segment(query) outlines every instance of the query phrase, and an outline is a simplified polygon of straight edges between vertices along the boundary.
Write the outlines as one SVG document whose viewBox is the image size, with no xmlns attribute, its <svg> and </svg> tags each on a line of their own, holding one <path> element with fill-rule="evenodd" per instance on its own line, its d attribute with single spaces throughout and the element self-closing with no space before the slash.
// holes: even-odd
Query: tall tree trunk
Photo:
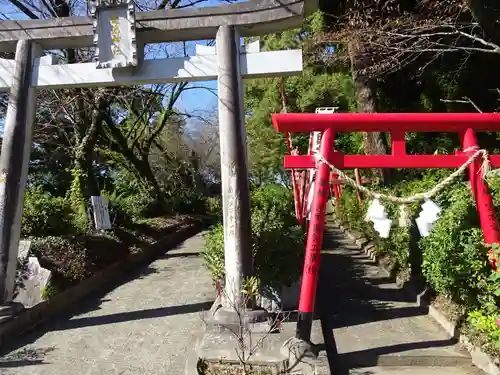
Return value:
<svg viewBox="0 0 500 375">
<path fill-rule="evenodd" d="M 376 99 L 372 80 L 363 73 L 363 69 L 369 66 L 368 56 L 366 56 L 363 44 L 355 36 L 348 42 L 348 51 L 350 59 L 352 75 L 358 109 L 358 112 L 367 113 L 371 113 L 376 112 Z M 365 154 L 388 154 L 388 147 L 384 133 L 376 132 L 363 133 L 364 145 Z M 389 183 L 392 173 L 390 169 L 373 169 L 374 174 L 379 177 L 384 184 Z"/>
<path fill-rule="evenodd" d="M 134 152 L 127 152 L 124 156 L 135 166 L 140 174 L 144 178 L 147 183 L 149 183 L 155 192 L 157 200 L 162 205 L 165 201 L 165 193 L 159 183 L 154 173 L 149 160 L 149 154 L 145 153 L 141 154 L 140 158 L 135 157 Z"/>
<path fill-rule="evenodd" d="M 86 155 L 82 155 L 79 157 L 75 158 L 74 167 L 82 173 L 79 175 L 80 183 L 80 193 L 82 197 L 87 201 L 92 196 L 99 196 L 100 192 L 94 175 L 94 171 L 92 167 L 92 160 Z"/>
<path fill-rule="evenodd" d="M 84 95 L 86 95 L 83 89 L 74 89 L 76 109 L 75 140 L 77 144 L 74 154 L 74 165 L 80 172 L 79 180 L 80 192 L 83 199 L 87 200 L 92 196 L 98 196 L 100 193 L 96 179 L 93 172 L 93 159 L 92 154 L 98 138 L 98 131 L 103 117 L 103 113 L 107 110 L 108 102 L 105 95 L 101 89 L 96 90 L 93 94 L 96 100 L 96 107 L 87 111 L 85 105 L 85 100 Z M 77 62 L 77 56 L 75 48 L 66 50 L 68 63 L 72 64 Z"/>
</svg>

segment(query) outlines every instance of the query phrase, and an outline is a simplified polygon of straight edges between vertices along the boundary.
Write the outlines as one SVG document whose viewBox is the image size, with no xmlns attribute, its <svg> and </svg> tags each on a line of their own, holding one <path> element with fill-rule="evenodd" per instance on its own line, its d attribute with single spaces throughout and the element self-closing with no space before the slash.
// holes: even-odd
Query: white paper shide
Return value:
<svg viewBox="0 0 500 375">
<path fill-rule="evenodd" d="M 385 209 L 380 203 L 379 199 L 374 199 L 371 203 L 368 209 L 367 214 L 367 219 L 373 222 L 374 230 L 378 232 L 381 238 L 388 238 L 392 224 L 392 220 L 388 219 Z"/>
<path fill-rule="evenodd" d="M 418 218 L 416 219 L 416 223 L 421 236 L 426 237 L 429 235 L 433 228 L 435 221 L 439 220 L 440 214 L 442 210 L 436 203 L 428 199 L 421 205 L 422 210 Z"/>
</svg>

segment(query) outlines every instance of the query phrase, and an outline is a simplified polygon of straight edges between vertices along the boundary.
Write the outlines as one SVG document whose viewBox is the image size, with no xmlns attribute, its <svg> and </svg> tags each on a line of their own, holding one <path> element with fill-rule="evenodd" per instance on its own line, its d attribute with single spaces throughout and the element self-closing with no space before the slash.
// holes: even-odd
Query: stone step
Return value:
<svg viewBox="0 0 500 375">
<path fill-rule="evenodd" d="M 462 366 L 458 367 L 454 366 L 407 366 L 387 367 L 378 366 L 374 367 L 351 368 L 339 371 L 334 373 L 340 375 L 477 375 L 481 374 L 480 370 L 471 366 Z M 334 374 L 330 370 L 328 366 L 317 366 L 315 375 L 327 375 Z"/>
<path fill-rule="evenodd" d="M 414 301 L 404 294 L 384 270 L 380 268 L 343 232 L 326 230 L 323 246 L 317 304 L 318 313 L 324 324 L 321 330 L 315 325 L 313 342 L 326 342 L 329 353 L 335 357 L 335 363 L 343 369 L 335 370 L 333 363 L 331 374 L 352 375 L 433 375 L 475 375 L 483 373 L 471 365 L 470 355 L 452 340 Z M 320 365 L 317 369 L 325 368 L 324 372 L 317 370 L 317 375 L 330 374 L 325 350 L 320 355 Z"/>
</svg>

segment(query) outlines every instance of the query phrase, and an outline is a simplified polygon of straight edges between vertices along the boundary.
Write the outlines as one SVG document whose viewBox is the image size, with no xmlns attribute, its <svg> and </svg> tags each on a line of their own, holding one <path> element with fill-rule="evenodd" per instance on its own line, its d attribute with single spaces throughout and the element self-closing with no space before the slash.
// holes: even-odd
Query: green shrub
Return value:
<svg viewBox="0 0 500 375">
<path fill-rule="evenodd" d="M 51 282 L 49 282 L 42 290 L 42 297 L 44 300 L 48 300 L 52 298 L 60 292 L 58 288 Z"/>
<path fill-rule="evenodd" d="M 222 210 L 222 201 L 221 197 L 207 197 L 206 201 L 205 202 L 205 211 L 207 214 L 212 216 L 218 220 L 222 220 L 223 211 Z"/>
<path fill-rule="evenodd" d="M 490 277 L 488 278 L 489 284 L 491 291 L 491 293 L 497 297 L 500 297 L 500 272 L 496 272 L 493 270 L 491 270 Z M 500 261 L 499 263 L 500 255 L 500 244 L 495 243 L 488 246 L 488 250 L 492 253 L 487 254 L 492 257 L 496 260 L 497 270 L 500 266 Z"/>
<path fill-rule="evenodd" d="M 489 268 L 487 260 L 487 251 L 483 245 L 483 236 L 478 224 L 478 220 L 474 202 L 467 186 L 459 186 L 450 191 L 445 209 L 429 236 L 421 240 L 421 247 L 424 253 L 423 272 L 430 285 L 440 294 L 449 295 L 456 301 L 469 307 L 477 307 L 479 296 L 485 292 L 486 283 L 482 282 L 489 276 Z"/>
<path fill-rule="evenodd" d="M 101 193 L 108 198 L 111 220 L 119 224 L 148 217 L 159 216 L 169 213 L 178 214 L 193 214 L 191 213 L 205 214 L 207 205 L 205 196 L 201 193 L 195 190 L 190 189 L 178 190 L 167 198 L 165 202 L 160 202 L 152 197 L 153 196 L 147 192 L 140 189 L 138 193 L 128 194 L 124 192 L 120 194 L 115 193 Z"/>
<path fill-rule="evenodd" d="M 257 189 L 252 193 L 251 200 L 252 214 L 251 218 L 253 239 L 254 269 L 262 284 L 278 287 L 285 285 L 290 285 L 298 279 L 302 268 L 305 243 L 305 236 L 296 219 L 292 190 L 279 185 L 269 184 Z"/>
<path fill-rule="evenodd" d="M 342 195 L 340 201 L 340 206 L 341 208 L 339 212 L 340 217 L 347 226 L 352 230 L 362 232 L 371 237 L 374 234 L 368 229 L 371 228 L 365 224 L 364 219 L 368 205 L 366 204 L 367 200 L 364 200 L 362 205 L 358 202 L 354 190 L 349 187 L 345 187 L 342 192 Z"/>
<path fill-rule="evenodd" d="M 500 358 L 500 326 L 498 322 L 498 313 L 486 313 L 480 310 L 474 310 L 467 315 L 467 325 L 468 333 L 476 343 L 482 345 L 487 352 L 493 355 L 494 358 Z"/>
<path fill-rule="evenodd" d="M 128 195 L 126 193 L 118 194 L 115 192 L 111 193 L 103 192 L 100 194 L 107 199 L 111 221 L 118 225 L 127 223 L 132 220 L 136 220 L 145 217 L 152 211 L 152 207 L 154 204 L 154 200 L 146 191 Z"/>
<path fill-rule="evenodd" d="M 293 194 L 290 189 L 274 184 L 268 184 L 270 185 L 265 185 L 253 191 L 251 195 L 251 206 L 252 210 L 265 212 L 270 214 L 271 210 L 278 220 L 282 220 L 285 227 L 288 227 L 297 225 L 297 221 L 295 216 L 295 212 Z"/>
<path fill-rule="evenodd" d="M 222 224 L 218 224 L 210 231 L 205 234 L 205 246 L 203 254 L 203 257 L 206 265 L 209 269 L 212 275 L 213 280 L 222 280 L 224 276 L 224 241 L 223 226 Z"/>
<path fill-rule="evenodd" d="M 370 203 L 370 199 L 365 199 L 362 204 L 359 204 L 354 190 L 346 186 L 343 190 L 341 201 L 341 207 L 340 214 L 341 218 L 348 226 L 352 230 L 363 233 L 367 237 L 373 239 L 377 245 L 377 250 L 382 253 L 387 253 L 395 262 L 396 269 L 403 269 L 408 267 L 409 257 L 409 239 L 410 241 L 409 231 L 405 228 L 396 227 L 399 213 L 399 209 L 396 205 L 385 203 L 383 204 L 387 211 L 388 217 L 393 218 L 393 227 L 391 230 L 390 237 L 386 239 L 380 238 L 374 230 L 372 224 L 365 222 L 365 218 L 368 207 Z M 411 208 L 408 208 L 409 212 L 411 215 Z"/>
<path fill-rule="evenodd" d="M 262 285 L 279 287 L 292 284 L 299 278 L 302 266 L 305 242 L 305 236 L 302 230 L 298 225 L 294 215 L 292 198 L 289 190 L 283 187 L 271 185 L 263 187 L 254 191 L 251 198 L 252 206 L 251 222 L 252 226 L 252 245 L 254 261 L 254 270 Z M 204 254 L 205 261 L 215 280 L 223 279 L 224 272 L 224 246 L 223 227 L 220 223 L 206 235 L 206 242 Z"/>
<path fill-rule="evenodd" d="M 303 230 L 297 225 L 291 226 L 287 226 L 273 210 L 267 213 L 259 210 L 254 210 L 252 214 L 253 250 L 255 274 L 258 276 L 262 284 L 276 287 L 278 288 L 284 285 L 288 286 L 299 279 L 304 257 L 305 241 L 305 236 Z"/>
<path fill-rule="evenodd" d="M 22 222 L 21 233 L 23 237 L 34 236 L 42 236 L 57 235 L 84 231 L 87 227 L 79 225 L 80 219 L 80 214 L 74 211 L 70 202 L 67 198 L 59 197 L 54 197 L 37 188 L 31 189 L 26 192 Z"/>
<path fill-rule="evenodd" d="M 190 213 L 204 214 L 206 206 L 206 197 L 201 193 L 193 189 L 182 189 L 177 191 L 169 198 L 167 203 L 170 209 L 173 213 L 180 214 L 192 214 Z"/>
<path fill-rule="evenodd" d="M 393 221 L 393 226 L 389 238 L 386 239 L 378 238 L 379 250 L 389 255 L 396 263 L 396 269 L 403 272 L 408 270 L 411 262 L 410 255 L 410 251 L 421 252 L 418 246 L 419 236 L 415 221 L 421 210 L 421 202 L 409 204 L 404 207 L 410 221 L 408 229 L 399 227 L 399 219 L 401 212 L 400 205 L 389 202 L 384 202 L 388 215 Z M 391 187 L 376 187 L 375 189 L 390 195 L 402 197 L 406 197 L 426 191 L 435 185 L 439 179 L 440 174 L 426 174 L 421 178 L 411 181 L 403 181 Z M 443 202 L 438 195 L 435 199 L 443 208 Z M 370 222 L 369 227 L 373 231 L 372 226 Z"/>
</svg>

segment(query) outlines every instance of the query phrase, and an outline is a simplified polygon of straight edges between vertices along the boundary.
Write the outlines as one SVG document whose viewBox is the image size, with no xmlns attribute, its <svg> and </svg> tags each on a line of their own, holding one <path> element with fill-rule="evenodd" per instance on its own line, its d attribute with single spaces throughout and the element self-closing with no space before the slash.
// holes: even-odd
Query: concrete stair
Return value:
<svg viewBox="0 0 500 375">
<path fill-rule="evenodd" d="M 320 354 L 321 364 L 317 369 L 317 374 L 330 374 L 329 367 L 332 369 L 331 374 L 376 375 L 380 374 L 423 375 L 431 374 L 440 375 L 455 375 L 484 374 L 472 365 L 469 353 L 458 344 L 455 339 L 450 338 L 416 301 L 401 290 L 385 271 L 380 268 L 351 240 L 333 222 L 327 222 L 323 247 L 316 307 L 320 324 L 315 324 L 312 340 L 316 343 L 324 343 Z"/>
</svg>

